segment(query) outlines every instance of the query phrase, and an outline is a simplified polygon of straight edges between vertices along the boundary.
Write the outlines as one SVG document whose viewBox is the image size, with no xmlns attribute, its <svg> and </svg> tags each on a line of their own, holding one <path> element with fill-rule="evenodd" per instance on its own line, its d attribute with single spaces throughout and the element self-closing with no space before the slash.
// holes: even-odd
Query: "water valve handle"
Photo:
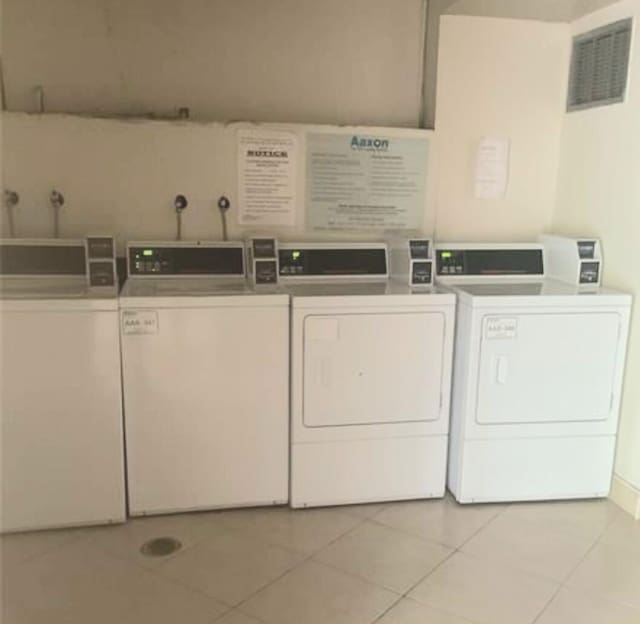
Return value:
<svg viewBox="0 0 640 624">
<path fill-rule="evenodd" d="M 230 200 L 225 196 L 221 196 L 218 201 L 218 206 L 220 210 L 226 212 L 230 207 Z"/>
<path fill-rule="evenodd" d="M 178 213 L 182 212 L 188 206 L 188 202 L 185 196 L 181 194 L 177 194 L 175 198 L 174 203 L 175 208 Z"/>
<path fill-rule="evenodd" d="M 12 208 L 18 204 L 20 199 L 19 195 L 16 191 L 6 190 L 4 192 L 4 197 L 5 207 Z"/>
<path fill-rule="evenodd" d="M 51 205 L 55 208 L 59 208 L 63 206 L 65 202 L 64 196 L 60 192 L 56 190 L 52 190 L 50 196 L 50 201 Z"/>
</svg>

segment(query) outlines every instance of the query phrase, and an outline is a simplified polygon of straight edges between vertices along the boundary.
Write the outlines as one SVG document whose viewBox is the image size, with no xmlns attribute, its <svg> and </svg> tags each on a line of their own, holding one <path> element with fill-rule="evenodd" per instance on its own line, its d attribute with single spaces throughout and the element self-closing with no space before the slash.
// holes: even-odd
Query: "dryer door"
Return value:
<svg viewBox="0 0 640 624">
<path fill-rule="evenodd" d="M 551 313 L 484 316 L 482 322 L 476 419 L 479 424 L 510 424 L 556 422 L 605 421 L 610 415 L 619 350 L 620 316 L 613 312 L 587 312 L 583 313 Z"/>
<path fill-rule="evenodd" d="M 437 312 L 415 313 L 380 313 L 321 315 L 306 316 L 304 323 L 304 361 L 303 420 L 306 427 L 320 427 L 425 421 L 435 421 L 440 417 L 443 368 L 445 323 L 444 314 Z"/>
</svg>

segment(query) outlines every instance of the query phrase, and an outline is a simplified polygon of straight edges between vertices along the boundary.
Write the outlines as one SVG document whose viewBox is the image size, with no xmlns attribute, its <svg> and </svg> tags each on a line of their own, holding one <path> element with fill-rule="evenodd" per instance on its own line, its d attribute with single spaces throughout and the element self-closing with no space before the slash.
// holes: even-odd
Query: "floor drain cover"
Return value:
<svg viewBox="0 0 640 624">
<path fill-rule="evenodd" d="M 160 538 L 155 538 L 143 544 L 140 550 L 143 555 L 151 557 L 162 557 L 170 555 L 180 549 L 182 545 L 180 541 L 171 537 L 158 537 Z"/>
</svg>

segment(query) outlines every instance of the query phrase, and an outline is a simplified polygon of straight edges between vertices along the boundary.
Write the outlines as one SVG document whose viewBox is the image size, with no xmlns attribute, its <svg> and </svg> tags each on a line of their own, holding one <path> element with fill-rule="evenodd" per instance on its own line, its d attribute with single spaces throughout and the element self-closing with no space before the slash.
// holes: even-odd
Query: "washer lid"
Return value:
<svg viewBox="0 0 640 624">
<path fill-rule="evenodd" d="M 267 289 L 251 288 L 244 280 L 212 278 L 165 278 L 153 277 L 145 278 L 135 277 L 127 280 L 120 294 L 120 308 L 165 308 L 231 306 L 289 306 L 289 296 L 286 292 L 271 288 Z"/>
<path fill-rule="evenodd" d="M 118 305 L 116 287 L 106 287 L 98 289 L 91 289 L 88 285 L 85 277 L 51 277 L 29 278 L 6 277 L 0 279 L 0 309 L 7 311 L 34 310 L 68 310 L 72 309 L 85 310 L 116 310 Z"/>
</svg>

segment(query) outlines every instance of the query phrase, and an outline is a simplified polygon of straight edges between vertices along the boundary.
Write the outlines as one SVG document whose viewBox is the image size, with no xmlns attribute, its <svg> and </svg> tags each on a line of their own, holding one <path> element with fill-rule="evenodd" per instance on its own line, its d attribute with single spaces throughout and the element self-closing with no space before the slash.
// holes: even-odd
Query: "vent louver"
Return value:
<svg viewBox="0 0 640 624">
<path fill-rule="evenodd" d="M 620 102 L 624 100 L 628 72 L 632 25 L 632 19 L 628 18 L 574 37 L 571 61 L 567 108 L 568 112 Z"/>
</svg>

